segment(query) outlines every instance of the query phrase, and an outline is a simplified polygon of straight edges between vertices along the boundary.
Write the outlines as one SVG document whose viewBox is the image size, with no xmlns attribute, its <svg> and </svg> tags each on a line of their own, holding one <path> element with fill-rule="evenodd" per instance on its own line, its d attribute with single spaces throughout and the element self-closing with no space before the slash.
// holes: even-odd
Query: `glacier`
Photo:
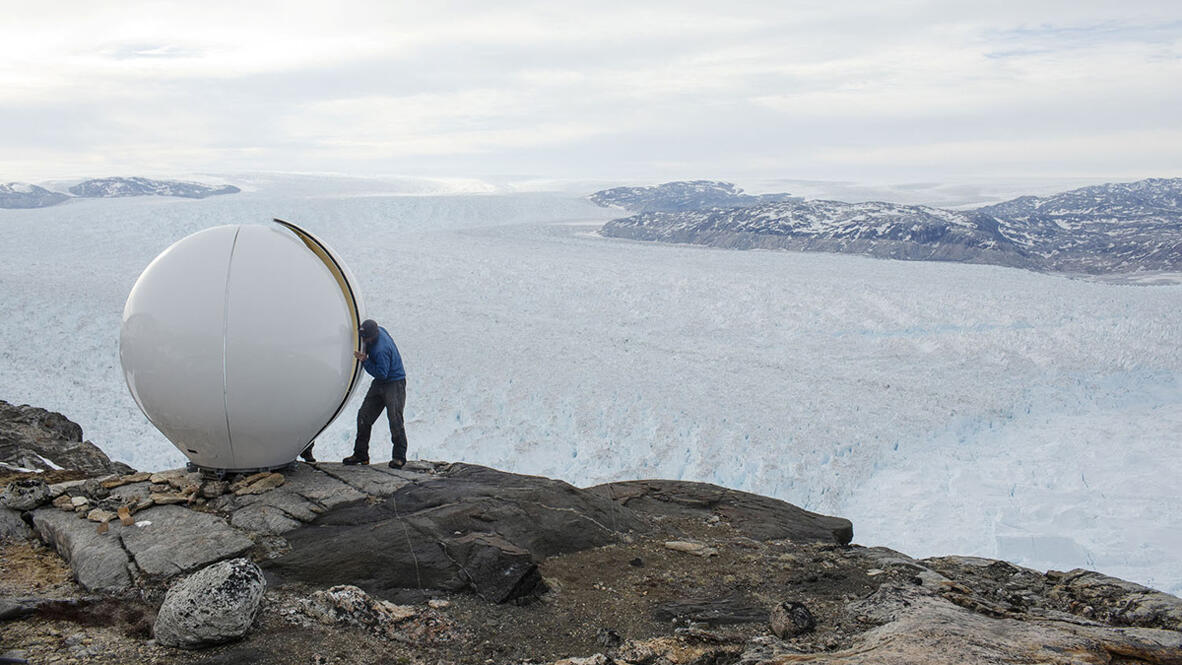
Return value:
<svg viewBox="0 0 1182 665">
<path fill-rule="evenodd" d="M 358 278 L 371 315 L 390 330 L 403 354 L 409 377 L 406 415 L 411 457 L 465 461 L 562 478 L 579 485 L 646 476 L 698 480 L 768 495 L 854 520 L 857 543 L 889 546 L 917 556 L 958 553 L 997 557 L 1040 569 L 1085 567 L 1182 594 L 1182 285 L 1141 286 L 1080 280 L 993 266 L 880 260 L 845 255 L 715 249 L 600 238 L 594 231 L 615 213 L 566 193 L 332 195 L 266 183 L 231 197 L 191 200 L 148 198 L 71 201 L 53 208 L 0 211 L 6 257 L 0 268 L 0 399 L 64 412 L 112 457 L 146 470 L 179 466 L 185 460 L 141 415 L 124 384 L 118 358 L 118 332 L 123 303 L 140 271 L 170 243 L 208 226 L 288 219 L 317 234 L 341 254 Z M 350 453 L 360 393 L 316 443 L 320 459 L 338 459 Z M 380 418 L 370 448 L 376 460 L 389 457 L 386 425 Z"/>
</svg>

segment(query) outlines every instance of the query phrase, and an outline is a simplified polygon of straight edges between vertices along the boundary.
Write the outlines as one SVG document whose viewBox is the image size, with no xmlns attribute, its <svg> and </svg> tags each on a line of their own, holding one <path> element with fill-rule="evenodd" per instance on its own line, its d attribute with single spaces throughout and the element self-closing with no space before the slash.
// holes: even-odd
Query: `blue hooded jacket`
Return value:
<svg viewBox="0 0 1182 665">
<path fill-rule="evenodd" d="M 405 379 L 405 372 L 400 354 L 395 344 L 385 328 L 379 326 L 378 337 L 371 343 L 367 343 L 367 359 L 362 363 L 365 370 L 380 382 L 389 382 Z"/>
</svg>

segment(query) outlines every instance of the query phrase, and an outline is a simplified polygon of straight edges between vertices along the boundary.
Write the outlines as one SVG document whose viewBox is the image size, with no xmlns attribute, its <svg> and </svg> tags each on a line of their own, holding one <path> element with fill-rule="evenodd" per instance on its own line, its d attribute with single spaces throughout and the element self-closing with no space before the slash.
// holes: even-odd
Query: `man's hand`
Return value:
<svg viewBox="0 0 1182 665">
<path fill-rule="evenodd" d="M 353 355 L 356 359 L 356 360 L 364 362 L 368 357 L 366 353 L 359 351 L 354 351 Z"/>
</svg>

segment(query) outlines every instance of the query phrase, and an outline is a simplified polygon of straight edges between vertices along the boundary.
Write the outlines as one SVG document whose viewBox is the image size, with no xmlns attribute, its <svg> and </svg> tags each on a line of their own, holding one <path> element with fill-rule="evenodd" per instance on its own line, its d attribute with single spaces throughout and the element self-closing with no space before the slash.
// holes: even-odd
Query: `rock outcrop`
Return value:
<svg viewBox="0 0 1182 665">
<path fill-rule="evenodd" d="M 22 478 L 8 483 L 3 495 L 0 495 L 0 502 L 6 507 L 15 511 L 28 511 L 50 500 L 51 494 L 48 486 L 41 478 Z"/>
<path fill-rule="evenodd" d="M 83 440 L 82 428 L 61 414 L 26 405 L 18 406 L 0 400 L 0 469 L 28 469 L 40 471 L 59 469 L 77 470 L 93 475 L 132 472 L 131 468 L 119 462 L 114 462 L 93 443 Z"/>
<path fill-rule="evenodd" d="M 467 464 L 419 464 L 398 471 L 379 466 L 322 465 L 317 468 L 302 465 L 283 474 L 259 474 L 227 483 L 180 472 L 129 475 L 52 486 L 53 505 L 43 505 L 30 513 L 39 535 L 69 561 L 80 584 L 90 590 L 116 592 L 160 582 L 223 559 L 254 553 L 268 570 L 282 580 L 328 586 L 350 584 L 390 600 L 414 600 L 427 590 L 468 591 L 490 602 L 525 601 L 547 589 L 537 564 L 549 557 L 618 543 L 636 534 L 663 538 L 674 550 L 687 534 L 668 521 L 669 517 L 724 520 L 739 533 L 756 540 L 790 539 L 801 542 L 849 543 L 853 530 L 847 520 L 809 513 L 784 502 L 699 483 L 652 481 L 610 484 L 584 490 L 559 481 L 507 473 Z M 686 546 L 707 556 L 716 549 L 687 541 Z"/>
<path fill-rule="evenodd" d="M 219 644 L 240 638 L 248 632 L 258 612 L 266 585 L 262 572 L 257 565 L 246 559 L 234 559 L 211 565 L 179 581 L 170 588 L 158 612 L 153 631 L 157 641 L 167 646 L 191 649 Z"/>
<path fill-rule="evenodd" d="M 19 513 L 14 510 L 0 506 L 0 544 L 7 541 L 28 539 L 32 534 L 28 526 L 21 518 Z"/>
<path fill-rule="evenodd" d="M 132 572 L 129 557 L 121 542 L 120 533 L 125 527 L 118 525 L 112 527 L 105 533 L 98 533 L 94 523 L 81 519 L 74 513 L 48 507 L 33 511 L 33 519 L 36 530 L 42 541 L 52 546 L 70 566 L 76 580 L 87 590 L 115 594 L 128 590 L 132 585 Z"/>
<path fill-rule="evenodd" d="M 967 663 L 1043 663 L 1057 665 L 1124 663 L 1155 663 L 1166 665 L 1182 664 L 1182 632 L 1146 629 L 1123 629 L 1065 621 L 1032 621 L 1014 617 L 995 617 L 965 609 L 922 587 L 883 585 L 869 598 L 850 604 L 848 609 L 851 616 L 863 622 L 882 624 L 864 633 L 848 648 L 826 653 L 793 653 L 773 648 L 746 652 L 739 662 L 749 665 L 782 665 L 807 662 L 822 665 L 874 664 L 879 665 L 963 665 Z"/>
<path fill-rule="evenodd" d="M 580 490 L 564 482 L 465 464 L 413 462 L 402 468 L 324 464 L 222 480 L 185 472 L 113 474 L 47 484 L 28 473 L 5 500 L 33 508 L 0 508 L 0 544 L 8 560 L 34 557 L 38 545 L 22 540 L 31 521 L 39 538 L 59 552 L 82 589 L 101 596 L 68 598 L 56 586 L 44 594 L 29 588 L 0 603 L 0 616 L 37 635 L 39 621 L 65 616 L 96 623 L 114 607 L 128 606 L 125 632 L 155 617 L 155 643 L 119 653 L 125 659 L 174 663 L 165 647 L 198 648 L 241 638 L 244 646 L 225 647 L 213 661 L 313 659 L 323 642 L 342 660 L 364 661 L 395 646 L 411 660 L 619 665 L 777 665 L 796 662 L 934 664 L 1011 662 L 1182 665 L 1182 599 L 1084 569 L 1045 573 L 990 559 L 950 556 L 918 560 L 888 549 L 853 546 L 850 521 L 812 513 L 780 501 L 702 483 L 656 480 L 617 482 Z M 60 635 L 39 642 L 38 659 L 62 645 Z M 71 654 L 98 653 L 74 636 Z M 264 569 L 272 585 L 264 604 Z M 58 581 L 67 574 L 55 556 Z"/>
<path fill-rule="evenodd" d="M 321 465 L 328 475 L 378 500 L 359 502 L 337 508 L 284 535 L 291 550 L 265 564 L 267 569 L 284 578 L 325 586 L 351 584 L 388 598 L 414 598 L 417 589 L 470 590 L 490 601 L 503 602 L 524 598 L 541 589 L 536 562 L 548 556 L 600 546 L 617 541 L 625 532 L 645 526 L 637 516 L 596 493 L 577 489 L 560 481 L 510 474 L 472 465 L 452 464 L 432 469 L 432 473 L 388 470 L 382 467 L 344 467 Z M 356 552 L 374 553 L 364 558 L 351 555 Z"/>
<path fill-rule="evenodd" d="M 703 483 L 662 480 L 640 480 L 611 483 L 592 487 L 591 491 L 607 497 L 635 512 L 659 516 L 702 517 L 716 515 L 747 536 L 757 540 L 788 539 L 801 542 L 828 542 L 845 545 L 852 541 L 853 529 L 850 520 L 810 512 L 780 500 Z"/>
</svg>

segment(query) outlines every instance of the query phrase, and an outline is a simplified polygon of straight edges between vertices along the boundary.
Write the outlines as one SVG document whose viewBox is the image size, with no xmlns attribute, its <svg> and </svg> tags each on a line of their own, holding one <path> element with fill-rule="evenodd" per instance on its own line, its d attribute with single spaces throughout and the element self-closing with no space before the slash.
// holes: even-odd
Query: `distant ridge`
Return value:
<svg viewBox="0 0 1182 665">
<path fill-rule="evenodd" d="M 195 182 L 171 180 L 157 180 L 140 177 L 111 177 L 87 180 L 69 188 L 70 194 L 49 190 L 36 185 L 18 182 L 0 184 L 0 209 L 18 209 L 39 208 L 53 206 L 73 198 L 111 198 L 137 196 L 166 196 L 198 199 L 218 195 L 238 193 L 240 189 L 232 185 L 216 187 Z"/>
<path fill-rule="evenodd" d="M 1155 178 L 1129 183 L 1112 183 L 1081 188 L 1046 197 L 1027 196 L 972 210 L 953 210 L 882 202 L 848 203 L 835 201 L 790 199 L 737 207 L 706 206 L 682 211 L 649 211 L 608 222 L 600 231 L 604 236 L 738 248 L 767 248 L 848 253 L 907 260 L 934 260 L 1005 265 L 1041 271 L 1092 273 L 1182 270 L 1182 179 Z M 621 201 L 610 189 L 590 195 L 593 202 Z"/>
<path fill-rule="evenodd" d="M 139 177 L 111 177 L 84 181 L 69 188 L 69 192 L 75 196 L 87 198 L 112 198 L 134 196 L 167 196 L 187 198 L 205 198 L 211 196 L 238 193 L 240 189 L 231 185 L 216 187 L 194 182 L 167 180 L 156 180 Z"/>
<path fill-rule="evenodd" d="M 639 187 L 619 187 L 597 192 L 589 196 L 590 200 L 604 207 L 615 206 L 634 212 L 675 212 L 720 207 L 743 207 L 784 200 L 804 200 L 787 194 L 767 194 L 755 196 L 743 194 L 741 189 L 730 183 L 704 180 L 670 182 L 655 186 Z"/>
<path fill-rule="evenodd" d="M 0 184 L 0 208 L 18 209 L 37 208 L 55 205 L 71 197 L 58 192 L 54 192 L 38 186 L 25 183 L 11 182 L 6 184 Z"/>
</svg>

